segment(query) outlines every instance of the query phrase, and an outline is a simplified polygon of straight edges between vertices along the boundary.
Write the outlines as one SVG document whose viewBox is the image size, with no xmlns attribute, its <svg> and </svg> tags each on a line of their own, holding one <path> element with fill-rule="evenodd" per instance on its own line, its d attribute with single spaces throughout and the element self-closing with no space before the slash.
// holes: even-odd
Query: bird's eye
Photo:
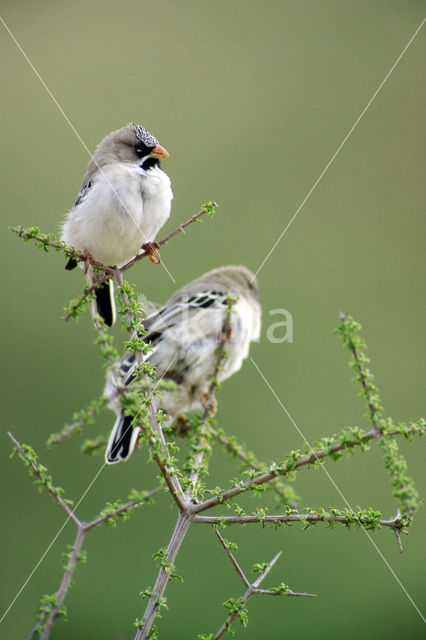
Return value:
<svg viewBox="0 0 426 640">
<path fill-rule="evenodd" d="M 144 156 L 145 150 L 141 147 L 139 146 L 135 148 L 136 153 L 139 158 L 142 158 Z"/>
</svg>

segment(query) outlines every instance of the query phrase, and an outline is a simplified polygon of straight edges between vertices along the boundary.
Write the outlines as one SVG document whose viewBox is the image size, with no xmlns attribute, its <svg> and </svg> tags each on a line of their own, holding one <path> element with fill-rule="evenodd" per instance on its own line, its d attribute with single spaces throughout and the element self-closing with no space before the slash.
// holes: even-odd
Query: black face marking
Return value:
<svg viewBox="0 0 426 640">
<path fill-rule="evenodd" d="M 145 158 L 150 155 L 151 152 L 153 147 L 149 147 L 142 143 L 140 143 L 135 146 L 135 152 L 139 159 Z"/>
<path fill-rule="evenodd" d="M 152 157 L 148 157 L 141 163 L 140 167 L 145 170 L 147 171 L 155 167 L 159 167 L 160 169 L 160 164 L 159 159 Z"/>
<path fill-rule="evenodd" d="M 136 138 L 135 150 L 136 154 L 140 159 L 145 158 L 149 156 L 153 148 L 158 144 L 158 140 L 143 127 L 138 125 L 133 125 Z"/>
</svg>

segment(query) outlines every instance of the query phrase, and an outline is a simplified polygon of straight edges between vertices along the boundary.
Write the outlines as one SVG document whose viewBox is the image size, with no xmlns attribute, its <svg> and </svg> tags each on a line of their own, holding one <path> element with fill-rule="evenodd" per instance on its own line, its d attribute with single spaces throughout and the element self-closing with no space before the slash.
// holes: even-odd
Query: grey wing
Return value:
<svg viewBox="0 0 426 640">
<path fill-rule="evenodd" d="M 73 207 L 73 209 L 78 206 L 83 200 L 91 188 L 93 183 L 90 181 L 83 184 L 78 195 Z M 71 256 L 65 266 L 65 270 L 72 270 L 77 267 L 77 260 Z M 72 216 L 73 210 L 70 213 Z"/>
<path fill-rule="evenodd" d="M 176 298 L 172 298 L 173 303 L 163 307 L 146 317 L 143 321 L 144 326 L 147 333 L 144 338 L 145 342 L 150 342 L 154 353 L 161 342 L 163 332 L 175 326 L 183 320 L 190 323 L 193 316 L 201 309 L 216 309 L 223 308 L 227 302 L 227 292 L 213 290 L 213 291 L 206 290 L 192 295 L 187 295 Z M 134 355 L 127 353 L 123 356 L 120 365 L 119 372 L 123 382 L 127 386 L 133 381 L 136 359 Z M 152 352 L 147 357 L 148 360 L 152 354 Z"/>
<path fill-rule="evenodd" d="M 188 294 L 181 295 L 177 297 L 173 297 L 168 305 L 162 308 L 145 318 L 144 325 L 148 333 L 147 338 L 153 333 L 161 332 L 174 326 L 183 319 L 189 319 L 200 309 L 215 309 L 222 308 L 227 302 L 227 292 L 212 290 L 205 290 L 192 295 Z"/>
<path fill-rule="evenodd" d="M 78 195 L 76 200 L 74 204 L 74 207 L 78 206 L 83 200 L 92 186 L 93 185 L 92 181 L 88 181 L 87 183 L 83 183 L 83 184 Z"/>
</svg>

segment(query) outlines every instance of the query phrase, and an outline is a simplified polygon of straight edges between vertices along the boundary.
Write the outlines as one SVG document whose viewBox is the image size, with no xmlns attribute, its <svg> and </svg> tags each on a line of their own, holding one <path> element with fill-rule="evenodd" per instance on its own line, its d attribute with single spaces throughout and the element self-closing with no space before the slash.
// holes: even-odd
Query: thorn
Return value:
<svg viewBox="0 0 426 640">
<path fill-rule="evenodd" d="M 403 550 L 400 533 L 399 529 L 396 527 L 393 528 L 393 529 L 397 542 L 401 554 L 403 551 Z"/>
</svg>

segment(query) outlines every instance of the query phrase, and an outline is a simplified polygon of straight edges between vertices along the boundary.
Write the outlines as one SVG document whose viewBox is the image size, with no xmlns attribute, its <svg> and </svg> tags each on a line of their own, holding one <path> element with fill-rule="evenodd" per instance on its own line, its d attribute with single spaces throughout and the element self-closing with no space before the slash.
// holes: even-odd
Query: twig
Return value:
<svg viewBox="0 0 426 640">
<path fill-rule="evenodd" d="M 365 342 L 355 334 L 358 326 L 346 313 L 340 313 L 341 328 L 346 328 L 346 333 L 341 332 L 344 343 L 352 353 L 354 361 L 355 368 L 358 372 L 358 380 L 363 388 L 363 392 L 369 411 L 369 417 L 378 438 L 382 437 L 382 430 L 379 424 L 379 420 L 383 411 L 383 408 L 379 398 L 377 389 L 372 381 L 373 376 L 365 366 L 369 361 L 363 353 L 361 349 L 365 348 Z"/>
<path fill-rule="evenodd" d="M 248 524 L 281 523 L 301 523 L 305 524 L 328 523 L 330 524 L 337 523 L 347 526 L 354 524 L 360 525 L 369 530 L 381 527 L 387 527 L 398 532 L 402 530 L 406 524 L 401 518 L 399 512 L 393 519 L 370 519 L 363 513 L 354 514 L 350 516 L 330 513 L 325 513 L 321 514 L 308 512 L 309 513 L 296 513 L 263 515 L 240 515 L 204 516 L 196 515 L 194 518 L 194 523 L 199 524 L 211 524 L 215 525 L 230 524 L 239 524 L 243 525 Z"/>
<path fill-rule="evenodd" d="M 245 575 L 243 571 L 239 565 L 235 557 L 232 553 L 229 547 L 226 543 L 224 539 L 216 527 L 215 532 L 221 543 L 230 560 L 237 572 L 245 586 L 248 588 L 252 585 L 251 584 Z M 194 519 L 196 520 L 198 516 Z"/>
<path fill-rule="evenodd" d="M 259 586 L 268 574 L 277 561 L 282 552 L 278 552 L 272 560 L 268 563 L 263 571 L 256 580 L 252 583 L 248 580 L 219 531 L 216 528 L 216 533 L 222 545 L 241 579 L 246 587 L 246 591 L 242 597 L 237 599 L 229 599 L 224 605 L 232 611 L 215 635 L 215 640 L 219 640 L 229 629 L 233 621 L 239 616 L 244 626 L 247 624 L 247 616 L 245 604 L 253 595 L 292 596 L 295 597 L 315 597 L 315 594 L 294 592 L 285 585 L 281 585 L 275 589 L 260 589 Z"/>
<path fill-rule="evenodd" d="M 68 592 L 77 564 L 82 558 L 82 548 L 85 537 L 88 532 L 106 523 L 110 523 L 144 504 L 152 497 L 164 489 L 162 487 L 158 487 L 153 490 L 143 493 L 140 498 L 132 500 L 126 503 L 120 504 L 113 508 L 106 509 L 107 513 L 87 523 L 78 520 L 76 537 L 68 557 L 61 583 L 59 589 L 53 597 L 49 597 L 48 601 L 40 614 L 37 622 L 30 634 L 28 640 L 32 640 L 36 638 L 40 638 L 40 640 L 48 640 L 55 622 L 58 617 L 65 614 L 64 607 L 64 602 Z"/>
<path fill-rule="evenodd" d="M 165 245 L 171 238 L 184 231 L 185 228 L 192 223 L 200 219 L 203 215 L 207 214 L 212 215 L 214 211 L 219 205 L 215 202 L 206 203 L 200 211 L 185 222 L 180 225 L 161 240 L 155 243 L 156 245 L 161 246 Z M 123 266 L 119 268 L 121 272 L 125 271 L 135 264 L 137 262 L 149 255 L 149 251 L 143 251 Z"/>
<path fill-rule="evenodd" d="M 185 496 L 178 477 L 174 471 L 170 474 L 168 466 L 164 460 L 154 449 L 153 452 L 153 456 L 159 467 L 165 480 L 171 494 L 181 512 L 186 512 Z M 155 432 L 160 441 L 163 452 L 167 459 L 168 453 L 168 447 L 162 430 L 158 420 L 156 411 L 151 402 L 149 409 L 151 416 L 151 422 Z M 150 434 L 150 444 L 155 446 L 155 442 Z"/>
<path fill-rule="evenodd" d="M 32 240 L 46 251 L 48 247 L 61 251 L 68 257 L 83 261 L 87 260 L 87 254 L 76 250 L 72 247 L 68 247 L 65 243 L 56 241 L 53 234 L 41 234 L 38 227 L 31 227 L 26 229 L 21 226 L 10 227 L 10 230 L 16 233 L 20 237 L 27 241 Z M 203 215 L 208 214 L 212 216 L 219 205 L 215 202 L 207 202 L 200 211 L 185 222 L 180 225 L 157 243 L 160 247 L 165 244 L 173 237 L 179 233 L 183 232 L 186 227 L 192 223 L 198 221 Z M 149 255 L 149 251 L 143 251 L 127 263 L 120 268 L 121 272 L 127 270 L 135 263 Z M 112 266 L 104 264 L 95 260 L 91 260 L 91 264 L 101 269 L 110 271 Z M 92 291 L 100 284 L 111 277 L 111 272 L 107 278 L 98 281 L 91 287 Z"/>
<path fill-rule="evenodd" d="M 34 458 L 34 453 L 25 449 L 23 445 L 15 438 L 11 432 L 8 432 L 8 435 L 26 466 L 30 467 L 32 477 L 35 477 L 37 482 L 45 487 L 57 503 L 64 511 L 70 520 L 79 528 L 82 524 L 81 522 L 74 512 L 74 511 L 61 496 L 62 489 L 53 486 L 51 477 L 47 475 L 45 468 L 40 466 Z"/>
<path fill-rule="evenodd" d="M 78 252 L 71 247 L 67 247 L 65 243 L 56 241 L 53 234 L 45 234 L 39 233 L 39 227 L 31 227 L 26 229 L 21 226 L 10 227 L 10 230 L 16 233 L 20 237 L 27 241 L 32 240 L 37 244 L 38 243 L 38 247 L 47 250 L 47 246 L 63 252 L 66 257 L 82 261 L 86 260 L 87 256 L 85 253 Z M 105 268 L 105 265 L 94 260 L 90 263 L 101 268 Z"/>
<path fill-rule="evenodd" d="M 21 443 L 9 432 L 8 434 L 15 447 L 14 453 L 18 455 L 29 469 L 30 475 L 34 480 L 36 484 L 45 487 L 76 527 L 77 531 L 75 540 L 70 552 L 67 556 L 67 560 L 60 586 L 57 592 L 52 596 L 44 596 L 38 619 L 29 636 L 29 640 L 36 638 L 47 640 L 50 636 L 54 623 L 59 616 L 66 616 L 64 602 L 70 586 L 77 563 L 83 561 L 82 548 L 85 537 L 88 532 L 105 523 L 113 524 L 116 519 L 123 518 L 136 508 L 142 506 L 153 496 L 164 489 L 162 487 L 158 487 L 151 491 L 142 493 L 132 492 L 127 503 L 120 503 L 113 505 L 107 505 L 106 509 L 96 518 L 87 523 L 80 520 L 68 503 L 62 496 L 64 492 L 60 487 L 55 487 L 47 469 L 38 462 L 38 457 L 30 446 Z"/>
<path fill-rule="evenodd" d="M 198 428 L 198 435 L 200 439 L 199 449 L 193 458 L 192 469 L 189 481 L 189 488 L 183 496 L 173 494 L 176 489 L 172 485 L 173 476 L 162 468 L 158 454 L 154 451 L 153 455 L 161 469 L 172 494 L 179 507 L 178 519 L 164 559 L 160 568 L 155 584 L 148 601 L 143 618 L 135 636 L 135 640 L 142 640 L 149 637 L 158 610 L 161 605 L 166 587 L 174 568 L 174 562 L 180 547 L 192 522 L 194 516 L 191 511 L 190 506 L 194 498 L 194 492 L 208 444 L 208 431 L 206 425 L 207 420 L 215 412 L 214 393 L 218 385 L 217 375 L 225 357 L 225 343 L 229 340 L 230 318 L 233 303 L 231 299 L 228 304 L 227 313 L 223 325 L 217 360 L 207 394 L 210 402 L 205 404 L 201 424 Z M 151 403 L 151 417 L 155 432 L 162 445 L 163 449 L 167 452 L 167 445 L 154 408 Z M 181 491 L 179 481 L 176 477 L 179 490 Z"/>
<path fill-rule="evenodd" d="M 112 278 L 114 274 L 114 270 L 112 268 L 108 268 L 104 267 L 103 274 L 98 277 L 91 285 L 84 288 L 83 293 L 76 298 L 73 302 L 70 307 L 66 309 L 67 313 L 63 316 L 63 320 L 68 321 L 72 317 L 76 316 L 76 313 L 81 306 L 95 291 L 100 285 L 106 282 Z"/>
<path fill-rule="evenodd" d="M 148 492 L 143 492 L 140 498 L 129 501 L 129 502 L 120 504 L 114 508 L 106 509 L 107 513 L 102 515 L 87 523 L 83 523 L 83 528 L 86 533 L 94 529 L 103 524 L 123 516 L 127 513 L 145 504 L 155 495 L 165 490 L 160 486 Z"/>
<path fill-rule="evenodd" d="M 49 637 L 54 624 L 58 616 L 61 615 L 61 610 L 71 583 L 72 578 L 79 559 L 84 539 L 86 534 L 82 526 L 80 525 L 77 530 L 75 541 L 63 576 L 61 584 L 57 593 L 56 594 L 56 602 L 50 612 L 44 627 L 40 640 L 48 640 Z"/>
<path fill-rule="evenodd" d="M 356 440 L 342 440 L 331 446 L 327 446 L 314 452 L 314 453 L 300 457 L 294 462 L 285 464 L 276 468 L 272 471 L 261 474 L 249 480 L 224 491 L 217 495 L 191 507 L 194 513 L 200 513 L 234 497 L 252 488 L 263 484 L 272 480 L 278 475 L 285 475 L 296 470 L 304 466 L 313 464 L 327 457 L 332 457 L 338 452 L 356 447 L 365 446 L 368 442 L 377 440 L 377 431 L 374 429 L 365 433 Z M 400 429 L 388 430 L 383 434 L 384 438 L 388 438 L 400 434 L 412 434 L 424 432 L 424 426 L 413 425 L 405 428 L 404 433 Z"/>
<path fill-rule="evenodd" d="M 63 606 L 66 597 L 78 562 L 81 558 L 81 553 L 84 540 L 87 533 L 101 525 L 121 517 L 149 501 L 149 499 L 161 491 L 163 491 L 163 487 L 158 487 L 153 490 L 142 494 L 140 498 L 119 505 L 114 508 L 107 509 L 107 513 L 87 523 L 78 521 L 77 530 L 75 541 L 70 553 L 68 559 L 60 586 L 55 595 L 41 613 L 38 621 L 31 632 L 28 640 L 38 637 L 42 640 L 48 640 L 56 619 L 64 613 Z"/>
<path fill-rule="evenodd" d="M 222 430 L 218 431 L 208 424 L 208 428 L 212 436 L 230 452 L 234 456 L 238 458 L 250 468 L 261 473 L 264 470 L 259 462 L 255 460 L 254 453 L 244 451 L 241 445 L 235 442 L 233 438 L 224 434 Z M 290 485 L 285 485 L 276 478 L 269 483 L 271 487 L 286 504 L 296 505 L 295 495 L 293 489 Z"/>
<path fill-rule="evenodd" d="M 178 476 L 174 471 L 170 472 L 165 460 L 169 457 L 169 450 L 162 430 L 159 424 L 156 410 L 151 399 L 149 403 L 149 408 L 152 427 L 156 436 L 159 440 L 164 458 L 158 452 L 153 434 L 149 433 L 144 425 L 140 425 L 146 436 L 148 436 L 150 443 L 153 448 L 153 456 L 159 467 L 172 496 L 181 512 L 185 510 L 184 503 L 184 494 Z M 116 270 L 115 275 L 118 286 L 119 293 L 122 299 L 124 307 L 126 308 L 125 315 L 127 330 L 130 336 L 131 341 L 136 343 L 140 338 L 140 334 L 138 330 L 138 322 L 141 318 L 136 318 L 134 313 L 130 309 L 129 298 L 123 288 L 124 282 L 121 270 Z M 143 363 L 143 354 L 140 349 L 135 349 L 136 364 Z"/>
<path fill-rule="evenodd" d="M 74 432 L 79 432 L 84 425 L 93 422 L 93 418 L 107 405 L 107 400 L 104 396 L 91 402 L 87 408 L 73 415 L 74 421 L 70 424 L 66 424 L 62 431 L 58 433 L 50 435 L 46 443 L 46 447 L 50 448 L 60 443 L 66 438 L 70 437 Z"/>
<path fill-rule="evenodd" d="M 369 360 L 365 354 L 366 344 L 358 333 L 361 327 L 353 318 L 341 312 L 340 317 L 340 324 L 335 331 L 341 335 L 344 346 L 351 351 L 353 359 L 350 365 L 356 372 L 356 379 L 362 386 L 361 394 L 364 398 L 368 408 L 368 414 L 380 446 L 384 451 L 384 465 L 391 478 L 391 483 L 393 488 L 392 493 L 402 513 L 415 513 L 420 503 L 418 494 L 415 488 L 413 480 L 406 475 L 407 465 L 405 458 L 400 454 L 397 442 L 384 439 L 383 435 L 388 426 L 383 417 L 384 409 L 379 396 L 377 387 L 373 384 L 373 376 L 367 366 Z M 400 542 L 397 536 L 398 546 Z"/>
<path fill-rule="evenodd" d="M 164 592 L 169 581 L 174 571 L 174 564 L 177 554 L 192 521 L 192 516 L 183 512 L 179 512 L 177 522 L 167 550 L 166 555 L 158 574 L 157 579 L 148 602 L 143 619 L 139 626 L 134 640 L 143 640 L 148 638 L 158 610 L 161 605 Z"/>
<path fill-rule="evenodd" d="M 226 359 L 226 345 L 231 337 L 231 322 L 232 308 L 236 301 L 229 297 L 227 301 L 226 311 L 222 326 L 220 340 L 217 350 L 215 366 L 210 379 L 210 383 L 205 397 L 204 408 L 201 419 L 201 423 L 197 428 L 197 435 L 199 442 L 197 447 L 198 451 L 193 458 L 188 490 L 186 495 L 195 501 L 195 492 L 200 473 L 209 445 L 209 441 L 210 429 L 208 423 L 209 419 L 215 415 L 217 408 L 215 397 L 215 393 L 219 384 L 218 375 Z"/>
</svg>

